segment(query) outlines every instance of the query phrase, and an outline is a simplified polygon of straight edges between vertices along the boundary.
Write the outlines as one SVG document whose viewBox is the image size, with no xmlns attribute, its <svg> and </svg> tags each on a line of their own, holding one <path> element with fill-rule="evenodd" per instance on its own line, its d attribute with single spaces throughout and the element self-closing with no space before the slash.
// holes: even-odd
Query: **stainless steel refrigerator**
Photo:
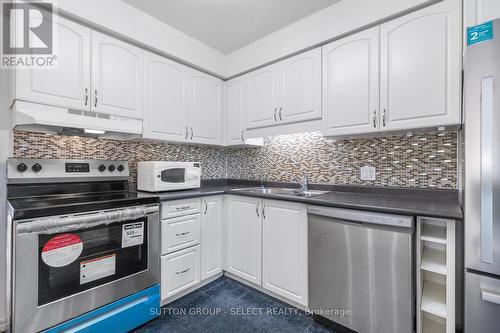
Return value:
<svg viewBox="0 0 500 333">
<path fill-rule="evenodd" d="M 465 226 L 465 333 L 500 333 L 500 19 L 467 30 L 467 37 L 465 83 Z"/>
</svg>

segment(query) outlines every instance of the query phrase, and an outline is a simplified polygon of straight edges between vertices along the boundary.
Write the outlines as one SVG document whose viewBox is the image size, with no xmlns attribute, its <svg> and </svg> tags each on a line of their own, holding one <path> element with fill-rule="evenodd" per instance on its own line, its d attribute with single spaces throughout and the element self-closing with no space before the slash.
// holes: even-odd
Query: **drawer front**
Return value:
<svg viewBox="0 0 500 333">
<path fill-rule="evenodd" d="M 495 279 L 488 276 L 480 275 L 470 272 L 465 272 L 465 328 L 464 332 L 468 332 L 495 333 L 499 332 L 500 319 L 500 279 Z"/>
<path fill-rule="evenodd" d="M 189 247 L 200 243 L 201 215 L 197 214 L 185 216 L 164 220 L 161 221 L 161 245 L 162 249 L 161 254 L 165 254 Z"/>
<path fill-rule="evenodd" d="M 185 199 L 181 200 L 171 201 L 162 202 L 161 207 L 161 213 L 162 219 L 164 219 L 182 216 L 194 214 L 201 212 L 201 198 L 193 198 L 191 199 Z"/>
<path fill-rule="evenodd" d="M 200 249 L 199 245 L 167 255 L 161 256 L 161 299 L 164 300 L 174 295 L 199 283 L 201 278 L 200 267 Z"/>
</svg>

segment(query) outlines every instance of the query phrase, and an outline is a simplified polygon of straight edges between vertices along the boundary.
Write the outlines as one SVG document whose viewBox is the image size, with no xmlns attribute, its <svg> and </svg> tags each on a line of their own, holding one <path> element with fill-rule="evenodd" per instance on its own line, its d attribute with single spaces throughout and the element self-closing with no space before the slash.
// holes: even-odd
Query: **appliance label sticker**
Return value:
<svg viewBox="0 0 500 333">
<path fill-rule="evenodd" d="M 84 261 L 80 262 L 80 284 L 85 284 L 105 277 L 110 276 L 115 274 L 116 262 L 116 254 L 115 253 L 105 256 Z"/>
<path fill-rule="evenodd" d="M 484 41 L 493 39 L 493 23 L 494 22 L 490 21 L 482 24 L 470 27 L 467 28 L 467 45 L 471 45 L 482 42 Z"/>
<path fill-rule="evenodd" d="M 122 248 L 134 246 L 143 244 L 144 238 L 144 222 L 135 222 L 137 223 L 124 224 L 122 230 Z"/>
<path fill-rule="evenodd" d="M 41 253 L 42 260 L 49 266 L 54 267 L 62 267 L 68 265 L 76 260 L 81 255 L 83 248 L 83 243 L 78 235 L 72 234 L 60 234 L 50 239 L 43 247 Z"/>
</svg>

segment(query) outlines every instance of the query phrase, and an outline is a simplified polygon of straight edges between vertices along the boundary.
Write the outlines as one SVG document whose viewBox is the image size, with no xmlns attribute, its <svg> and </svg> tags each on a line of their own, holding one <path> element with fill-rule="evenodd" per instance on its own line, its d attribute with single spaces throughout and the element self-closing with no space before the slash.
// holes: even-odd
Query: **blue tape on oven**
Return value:
<svg viewBox="0 0 500 333">
<path fill-rule="evenodd" d="M 62 332 L 69 333 L 99 333 L 104 332 L 125 333 L 155 318 L 159 315 L 160 299 L 160 293 L 159 284 L 124 298 L 65 322 L 45 331 L 47 333 L 58 333 Z"/>
</svg>

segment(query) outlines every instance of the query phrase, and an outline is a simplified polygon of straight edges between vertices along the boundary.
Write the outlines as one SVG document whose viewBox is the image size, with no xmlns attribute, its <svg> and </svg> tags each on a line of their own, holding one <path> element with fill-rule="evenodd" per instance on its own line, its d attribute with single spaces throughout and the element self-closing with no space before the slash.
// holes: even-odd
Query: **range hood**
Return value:
<svg viewBox="0 0 500 333">
<path fill-rule="evenodd" d="M 140 138 L 142 134 L 142 120 L 120 117 L 107 114 L 86 111 L 76 110 L 17 100 L 12 104 L 12 124 L 14 129 L 21 130 L 55 134 L 72 135 L 90 137 L 94 137 L 121 140 L 127 140 Z"/>
</svg>

